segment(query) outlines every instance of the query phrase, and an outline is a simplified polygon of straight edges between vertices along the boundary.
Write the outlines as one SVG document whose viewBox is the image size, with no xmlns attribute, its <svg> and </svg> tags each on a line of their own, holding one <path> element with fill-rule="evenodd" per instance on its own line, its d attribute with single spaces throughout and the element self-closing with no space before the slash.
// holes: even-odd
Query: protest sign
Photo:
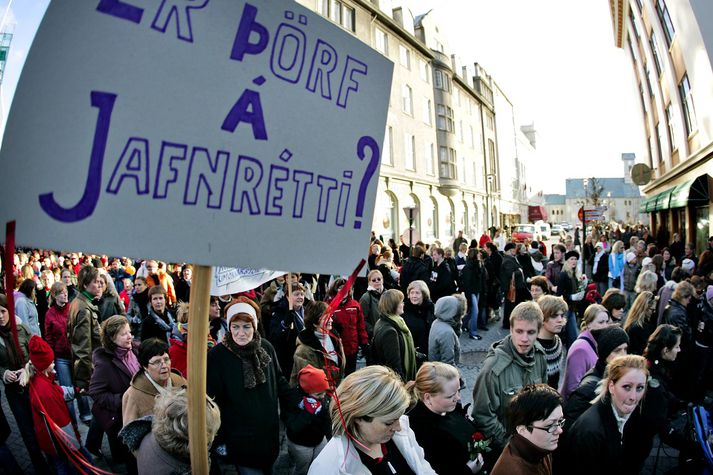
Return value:
<svg viewBox="0 0 713 475">
<path fill-rule="evenodd" d="M 220 296 L 239 293 L 257 288 L 260 285 L 287 273 L 262 269 L 240 268 L 233 268 L 217 266 L 212 268 L 212 276 L 210 294 L 214 296 Z"/>
<path fill-rule="evenodd" d="M 392 76 L 393 64 L 354 36 L 294 2 L 283 0 L 262 2 L 193 0 L 139 0 L 52 1 L 29 53 L 13 103 L 0 156 L 0 222 L 17 219 L 17 245 L 80 250 L 115 255 L 143 255 L 204 265 L 225 265 L 348 274 L 367 250 Z"/>
</svg>

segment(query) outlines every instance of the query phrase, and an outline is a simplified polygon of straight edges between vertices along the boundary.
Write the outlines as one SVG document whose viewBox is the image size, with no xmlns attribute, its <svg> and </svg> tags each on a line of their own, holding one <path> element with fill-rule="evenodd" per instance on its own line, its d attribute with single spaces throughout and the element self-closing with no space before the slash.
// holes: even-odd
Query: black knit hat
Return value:
<svg viewBox="0 0 713 475">
<path fill-rule="evenodd" d="M 598 357 L 603 363 L 613 350 L 624 343 L 629 343 L 629 338 L 626 332 L 619 326 L 610 326 L 602 329 L 594 330 L 591 332 L 597 343 L 597 347 Z"/>
<path fill-rule="evenodd" d="M 569 258 L 576 257 L 578 260 L 580 256 L 578 252 L 574 250 L 566 252 L 565 256 L 565 260 L 568 260 Z"/>
<path fill-rule="evenodd" d="M 510 242 L 504 246 L 504 252 L 508 252 L 510 250 L 515 248 L 517 244 Z"/>
</svg>

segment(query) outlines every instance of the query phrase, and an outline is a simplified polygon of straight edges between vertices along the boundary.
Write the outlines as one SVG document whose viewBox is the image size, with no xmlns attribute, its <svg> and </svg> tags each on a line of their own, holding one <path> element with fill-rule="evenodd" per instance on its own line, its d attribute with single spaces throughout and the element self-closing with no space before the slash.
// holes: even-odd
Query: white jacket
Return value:
<svg viewBox="0 0 713 475">
<path fill-rule="evenodd" d="M 370 471 L 361 462 L 356 446 L 343 435 L 331 439 L 310 466 L 308 475 L 329 475 L 333 474 L 346 475 L 370 475 Z M 400 419 L 401 430 L 394 434 L 393 440 L 402 455 L 416 475 L 427 475 L 436 474 L 424 457 L 424 451 L 417 443 L 414 433 L 410 428 L 408 417 L 404 415 Z"/>
</svg>

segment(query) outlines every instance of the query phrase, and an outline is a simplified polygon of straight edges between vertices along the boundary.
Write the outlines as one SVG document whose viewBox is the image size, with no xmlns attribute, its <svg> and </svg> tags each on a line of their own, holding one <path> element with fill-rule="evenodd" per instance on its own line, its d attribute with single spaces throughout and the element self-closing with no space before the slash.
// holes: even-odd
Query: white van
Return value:
<svg viewBox="0 0 713 475">
<path fill-rule="evenodd" d="M 538 234 L 542 240 L 549 240 L 551 236 L 551 229 L 549 224 L 543 221 L 537 221 L 535 224 L 536 230 L 536 234 Z"/>
</svg>

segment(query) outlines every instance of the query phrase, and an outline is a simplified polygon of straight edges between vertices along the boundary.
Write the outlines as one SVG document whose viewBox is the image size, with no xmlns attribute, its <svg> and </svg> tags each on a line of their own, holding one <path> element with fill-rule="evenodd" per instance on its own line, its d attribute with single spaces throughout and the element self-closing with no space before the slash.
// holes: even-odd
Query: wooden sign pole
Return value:
<svg viewBox="0 0 713 475">
<path fill-rule="evenodd" d="M 207 343 L 209 324 L 210 291 L 212 275 L 210 266 L 193 266 L 193 279 L 190 292 L 188 354 L 187 359 L 190 370 L 188 379 L 189 441 L 189 447 L 192 473 L 203 474 L 209 473 L 208 466 L 208 446 L 206 426 L 206 385 Z"/>
</svg>

